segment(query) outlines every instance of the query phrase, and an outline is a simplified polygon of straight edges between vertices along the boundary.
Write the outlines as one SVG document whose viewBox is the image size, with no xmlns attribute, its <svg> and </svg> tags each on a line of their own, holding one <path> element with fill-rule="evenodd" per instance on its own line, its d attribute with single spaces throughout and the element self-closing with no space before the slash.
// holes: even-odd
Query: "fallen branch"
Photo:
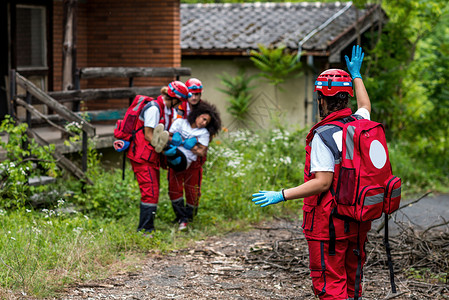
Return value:
<svg viewBox="0 0 449 300">
<path fill-rule="evenodd" d="M 401 210 L 404 208 L 412 205 L 427 197 L 427 196 L 433 192 L 434 191 L 429 191 L 417 199 L 409 203 L 403 205 L 399 207 L 397 211 Z M 385 217 L 384 220 L 379 225 L 376 230 L 377 233 L 381 233 L 379 232 L 384 228 L 385 224 Z M 392 217 L 391 213 L 389 216 L 388 214 L 388 220 Z"/>
</svg>

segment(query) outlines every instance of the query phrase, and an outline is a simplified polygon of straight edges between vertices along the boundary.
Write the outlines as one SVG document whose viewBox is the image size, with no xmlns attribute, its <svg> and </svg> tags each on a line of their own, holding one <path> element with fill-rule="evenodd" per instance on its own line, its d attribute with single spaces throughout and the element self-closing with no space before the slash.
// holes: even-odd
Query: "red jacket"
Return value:
<svg viewBox="0 0 449 300">
<path fill-rule="evenodd" d="M 329 240 L 331 236 L 330 232 L 334 231 L 337 240 L 355 236 L 360 232 L 366 232 L 370 230 L 371 226 L 371 222 L 360 223 L 343 221 L 332 215 L 332 212 L 336 205 L 334 196 L 338 181 L 341 163 L 336 159 L 333 180 L 331 187 L 328 191 L 321 194 L 304 198 L 303 213 L 303 222 L 302 227 L 306 238 L 316 240 Z M 325 130 L 322 126 L 333 121 L 345 118 L 352 114 L 351 109 L 347 108 L 335 112 L 329 115 L 323 120 L 315 125 L 310 131 L 306 139 L 306 159 L 304 173 L 304 181 L 306 182 L 316 177 L 310 171 L 311 164 L 310 159 L 311 148 L 310 144 L 318 129 Z M 324 135 L 319 134 L 325 144 L 328 145 L 331 143 L 332 135 Z"/>
<path fill-rule="evenodd" d="M 174 111 L 172 107 L 172 113 L 170 116 L 169 120 L 165 120 L 165 103 L 162 96 L 159 96 L 156 100 L 150 101 L 142 110 L 138 120 L 136 123 L 135 129 L 136 131 L 134 140 L 130 143 L 130 149 L 128 152 L 127 157 L 132 160 L 138 163 L 143 163 L 148 162 L 155 165 L 155 166 L 159 166 L 159 153 L 155 152 L 153 146 L 151 146 L 150 142 L 145 139 L 144 122 L 144 114 L 146 110 L 152 106 L 157 106 L 159 110 L 160 116 L 159 124 L 164 124 L 164 127 L 167 121 L 169 126 L 170 126 L 172 122 L 172 117 Z"/>
</svg>

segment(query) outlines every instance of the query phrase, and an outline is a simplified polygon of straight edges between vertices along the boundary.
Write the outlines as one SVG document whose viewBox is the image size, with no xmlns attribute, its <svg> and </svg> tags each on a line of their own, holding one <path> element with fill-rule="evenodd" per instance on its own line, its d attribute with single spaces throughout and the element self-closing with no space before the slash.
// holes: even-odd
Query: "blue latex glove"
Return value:
<svg viewBox="0 0 449 300">
<path fill-rule="evenodd" d="M 361 67 L 364 56 L 362 49 L 359 45 L 355 45 L 357 46 L 353 46 L 352 53 L 351 61 L 350 62 L 348 56 L 345 55 L 345 58 L 348 70 L 351 75 L 353 80 L 356 78 L 358 78 L 362 79 L 360 72 Z"/>
<path fill-rule="evenodd" d="M 177 153 L 176 152 L 177 147 L 173 145 L 170 144 L 169 147 L 169 149 L 168 149 L 164 151 L 163 150 L 163 154 L 167 156 L 173 156 Z"/>
<path fill-rule="evenodd" d="M 172 160 L 169 159 L 168 162 L 169 162 L 173 165 L 177 165 L 181 163 L 181 157 L 178 157 Z"/>
<path fill-rule="evenodd" d="M 257 205 L 261 204 L 261 207 L 265 207 L 265 206 L 274 204 L 278 203 L 282 201 L 286 201 L 283 195 L 282 191 L 277 192 L 273 191 L 259 191 L 259 193 L 253 194 L 252 197 L 253 197 L 252 201 Z"/>
<path fill-rule="evenodd" d="M 179 132 L 175 132 L 172 137 L 171 144 L 173 144 L 175 146 L 179 146 L 181 145 L 183 141 L 182 140 L 181 134 Z"/>
<path fill-rule="evenodd" d="M 190 150 L 195 146 L 197 142 L 197 138 L 195 137 L 191 137 L 193 138 L 186 139 L 183 143 L 183 147 L 188 150 Z"/>
</svg>

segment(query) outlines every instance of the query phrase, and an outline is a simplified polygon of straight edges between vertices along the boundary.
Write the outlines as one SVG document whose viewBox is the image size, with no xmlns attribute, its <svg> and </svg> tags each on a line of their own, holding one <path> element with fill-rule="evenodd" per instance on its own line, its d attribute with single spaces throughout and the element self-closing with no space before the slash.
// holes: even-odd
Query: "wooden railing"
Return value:
<svg viewBox="0 0 449 300">
<path fill-rule="evenodd" d="M 87 183 L 92 184 L 92 182 L 85 174 L 87 167 L 87 147 L 88 137 L 93 137 L 95 134 L 95 128 L 78 115 L 71 111 L 66 107 L 41 90 L 28 80 L 13 70 L 11 74 L 12 87 L 14 87 L 11 91 L 11 97 L 16 104 L 23 106 L 26 110 L 26 121 L 28 124 L 28 133 L 39 145 L 48 145 L 47 141 L 41 137 L 33 130 L 31 122 L 31 115 L 46 120 L 49 125 L 67 134 L 72 135 L 72 134 L 57 124 L 48 119 L 48 118 L 33 107 L 31 103 L 32 97 L 33 97 L 46 105 L 59 115 L 69 122 L 76 122 L 80 124 L 82 131 L 82 167 L 81 169 L 68 159 L 62 154 L 56 151 L 53 154 L 58 164 L 71 172 L 73 175 Z M 25 101 L 19 97 L 15 95 L 16 85 L 22 87 L 26 92 Z"/>
<path fill-rule="evenodd" d="M 115 68 L 88 68 L 78 69 L 74 84 L 77 90 L 44 92 L 37 87 L 31 82 L 12 69 L 11 74 L 11 109 L 12 115 L 16 111 L 15 107 L 19 105 L 26 109 L 26 116 L 24 120 L 14 116 L 19 120 L 28 123 L 29 133 L 39 144 L 44 145 L 49 144 L 33 130 L 33 125 L 42 124 L 47 124 L 61 132 L 66 136 L 74 135 L 65 129 L 61 124 L 69 122 L 77 122 L 82 128 L 82 165 L 81 169 L 57 151 L 54 155 L 59 164 L 70 171 L 77 177 L 87 183 L 93 183 L 90 179 L 86 177 L 85 173 L 87 169 L 87 148 L 88 138 L 95 137 L 95 127 L 81 117 L 77 103 L 84 101 L 128 98 L 130 102 L 138 94 L 153 96 L 159 95 L 161 86 L 133 87 L 133 79 L 139 77 L 167 77 L 179 79 L 180 76 L 187 76 L 191 74 L 190 68 L 136 68 L 119 67 Z M 90 79 L 92 78 L 129 78 L 128 87 L 122 87 L 91 89 L 80 89 L 80 79 Z M 115 120 L 123 117 L 127 107 L 123 109 L 81 112 L 89 115 L 91 121 Z M 34 108 L 33 104 L 44 104 L 55 113 L 47 116 Z M 20 86 L 26 91 L 26 95 L 16 95 L 16 86 Z M 73 112 L 62 103 L 71 102 L 75 103 Z"/>
</svg>

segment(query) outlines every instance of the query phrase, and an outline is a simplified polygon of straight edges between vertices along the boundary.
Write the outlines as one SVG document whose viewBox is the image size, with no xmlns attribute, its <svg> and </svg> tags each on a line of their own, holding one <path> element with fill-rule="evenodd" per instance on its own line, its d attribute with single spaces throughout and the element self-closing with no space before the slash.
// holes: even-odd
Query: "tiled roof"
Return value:
<svg viewBox="0 0 449 300">
<path fill-rule="evenodd" d="M 298 43 L 311 33 L 339 13 L 343 13 L 330 22 L 326 27 L 310 37 L 302 46 L 303 50 L 319 51 L 326 50 L 329 43 L 356 23 L 356 17 L 361 18 L 367 10 L 358 10 L 353 6 L 347 8 L 348 3 L 318 3 L 305 2 L 301 3 L 243 3 L 221 4 L 181 4 L 181 50 L 237 50 L 257 49 L 259 43 L 268 46 L 286 45 L 289 49 L 298 49 Z"/>
</svg>

